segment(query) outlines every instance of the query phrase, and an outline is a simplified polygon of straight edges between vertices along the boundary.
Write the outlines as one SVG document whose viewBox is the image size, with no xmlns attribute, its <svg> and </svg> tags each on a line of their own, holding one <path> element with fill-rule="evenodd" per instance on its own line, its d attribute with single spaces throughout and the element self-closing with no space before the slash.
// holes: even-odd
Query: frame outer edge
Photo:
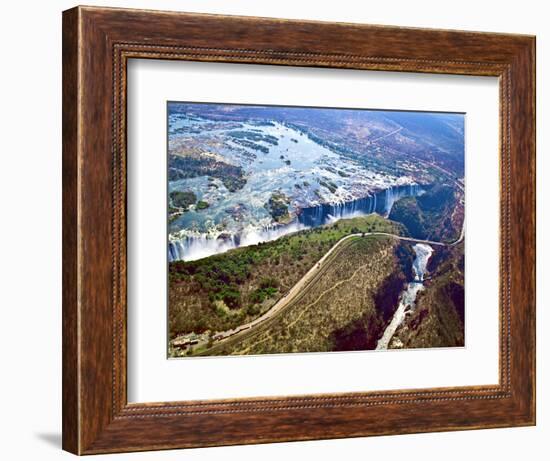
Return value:
<svg viewBox="0 0 550 461">
<path fill-rule="evenodd" d="M 525 117 L 524 124 L 520 130 L 521 140 L 520 155 L 525 157 L 525 207 L 524 211 L 528 224 L 525 238 L 523 243 L 525 250 L 529 256 L 526 269 L 528 275 L 522 289 L 528 291 L 524 295 L 526 315 L 522 319 L 525 323 L 527 349 L 524 366 L 526 371 L 525 384 L 523 392 L 528 391 L 522 408 L 526 426 L 536 426 L 536 37 L 531 37 L 519 59 L 522 76 L 525 80 L 523 86 L 525 93 Z"/>
<path fill-rule="evenodd" d="M 511 267 L 508 275 L 509 281 L 511 318 L 508 320 L 511 330 L 510 360 L 511 376 L 510 390 L 514 404 L 513 411 L 513 423 L 509 426 L 536 426 L 536 107 L 536 42 L 535 37 L 526 37 L 525 41 L 510 63 L 509 73 L 511 121 L 509 121 L 510 167 L 508 191 L 509 197 L 510 245 L 508 249 Z"/>
<path fill-rule="evenodd" d="M 62 371 L 62 449 L 75 454 L 81 453 L 80 440 L 80 359 L 78 323 L 79 325 L 79 253 L 78 249 L 79 193 L 80 182 L 79 165 L 79 116 L 80 94 L 79 75 L 80 9 L 74 8 L 63 12 L 62 17 L 62 193 Z"/>
<path fill-rule="evenodd" d="M 131 419 L 122 417 L 110 390 L 107 395 L 106 384 L 116 374 L 106 373 L 106 356 L 116 345 L 107 342 L 115 328 L 109 323 L 106 279 L 112 272 L 94 251 L 94 246 L 104 241 L 111 223 L 99 204 L 108 194 L 106 187 L 116 180 L 106 168 L 107 143 L 103 137 L 108 128 L 106 100 L 113 96 L 105 76 L 112 65 L 110 51 L 124 33 L 136 35 L 144 31 L 122 27 L 126 14 L 138 15 L 136 11 L 78 7 L 63 12 L 63 449 L 76 454 L 84 454 L 298 440 L 306 440 L 396 433 L 393 427 L 372 431 L 362 426 L 368 413 L 366 407 L 355 411 L 355 420 L 350 421 L 342 409 L 302 407 L 296 414 L 282 413 L 283 419 L 267 409 L 262 418 L 249 414 L 220 414 L 214 419 L 206 414 L 184 417 L 176 413 L 170 423 L 160 415 L 139 415 Z M 534 420 L 534 318 L 523 318 L 515 325 L 527 343 L 514 364 L 515 372 L 521 379 L 515 397 L 504 402 L 499 417 L 488 422 L 477 418 L 490 409 L 490 399 L 463 403 L 476 421 L 468 420 L 465 415 L 438 430 L 457 430 L 532 424 Z M 524 158 L 515 165 L 525 167 L 519 182 L 527 188 L 521 203 L 529 224 L 534 224 L 534 152 L 534 81 L 524 75 L 523 102 L 527 105 L 522 142 Z M 503 35 L 501 43 L 494 43 L 496 36 L 486 35 L 488 44 L 501 51 L 507 42 L 510 46 L 498 59 L 517 62 L 519 52 L 522 60 L 521 71 L 531 72 L 534 67 L 534 40 Z M 532 315 L 534 294 L 528 291 L 534 284 L 534 267 L 530 267 L 520 277 L 529 283 L 521 291 L 526 297 L 519 302 L 514 315 L 523 309 Z M 526 229 L 524 242 L 518 246 L 530 251 L 524 255 L 524 265 L 534 261 L 534 229 Z M 225 16 L 237 45 L 241 42 L 238 27 L 243 20 Z M 396 432 L 431 432 L 438 429 L 431 426 L 416 425 Z M 323 421 L 347 422 L 341 430 L 329 430 L 322 425 Z M 446 46 L 457 46 L 460 37 L 449 31 L 439 33 L 451 37 Z M 256 430 L 262 421 L 267 429 L 253 437 L 243 431 Z M 210 438 L 213 422 L 227 424 L 217 427 L 219 438 Z M 184 440 L 177 438 L 188 429 L 199 432 Z M 399 405 L 400 414 L 413 410 L 407 403 Z M 441 404 L 442 412 L 456 404 L 450 397 L 447 404 Z M 193 23 L 197 15 L 177 15 Z M 284 21 L 288 26 L 305 24 L 298 21 Z M 441 405 L 426 399 L 427 406 L 435 408 Z M 87 136 L 101 131 L 98 141 Z M 315 26 L 307 22 L 307 27 L 330 27 L 331 23 Z M 300 432 L 291 432 L 300 424 L 306 427 Z M 272 53 L 263 44 L 259 52 Z M 527 395 L 521 392 L 522 385 L 527 385 Z M 280 430 L 273 434 L 274 420 Z M 469 37 L 468 46 L 478 47 Z M 94 98 L 98 98 L 103 107 L 97 107 Z M 99 215 L 104 222 L 90 220 Z M 509 419 L 504 419 L 503 412 L 509 412 Z M 166 44 L 166 38 L 160 37 L 160 43 Z M 512 150 L 519 153 L 516 142 Z M 278 20 L 265 20 L 275 25 Z M 157 431 L 163 421 L 163 431 Z M 415 36 L 421 32 L 410 30 Z M 467 63 L 456 61 L 461 66 Z M 96 88 L 88 87 L 93 82 Z"/>
<path fill-rule="evenodd" d="M 532 89 L 532 97 L 531 104 L 533 129 L 531 142 L 532 148 L 533 162 L 532 181 L 534 189 L 534 200 L 532 213 L 534 217 L 534 237 L 535 252 L 533 265 L 534 295 L 534 315 L 532 329 L 532 337 L 534 351 L 532 359 L 532 370 L 533 390 L 531 406 L 532 415 L 531 424 L 536 426 L 537 422 L 537 356 L 536 352 L 537 344 L 536 324 L 537 302 L 537 294 L 536 287 L 537 279 L 536 274 L 537 270 L 536 261 L 536 235 L 537 229 L 536 225 L 537 209 L 536 202 L 537 204 L 536 192 L 537 188 L 536 177 L 536 165 L 537 139 L 536 135 L 537 129 L 536 121 L 537 117 L 536 105 L 537 95 L 536 73 L 537 67 L 537 37 L 533 35 L 530 50 L 530 55 L 532 62 L 532 69 L 531 67 L 532 77 L 531 81 Z"/>
</svg>

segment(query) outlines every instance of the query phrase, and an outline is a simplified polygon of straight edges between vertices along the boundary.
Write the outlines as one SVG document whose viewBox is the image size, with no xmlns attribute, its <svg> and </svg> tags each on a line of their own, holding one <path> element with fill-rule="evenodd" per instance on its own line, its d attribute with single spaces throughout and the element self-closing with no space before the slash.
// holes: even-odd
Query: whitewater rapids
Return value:
<svg viewBox="0 0 550 461">
<path fill-rule="evenodd" d="M 295 220 L 288 224 L 275 224 L 258 229 L 249 227 L 237 234 L 232 234 L 222 231 L 210 233 L 183 232 L 170 235 L 168 245 L 168 258 L 170 262 L 180 260 L 191 261 L 226 252 L 232 249 L 275 240 L 283 236 L 303 230 L 331 224 L 341 219 L 347 219 L 377 213 L 383 216 L 388 216 L 395 202 L 402 197 L 421 195 L 425 190 L 418 185 L 413 184 L 402 186 L 394 186 L 361 198 L 341 203 L 327 203 L 301 209 Z"/>
<path fill-rule="evenodd" d="M 417 296 L 420 291 L 424 290 L 424 286 L 423 282 L 428 262 L 433 252 L 433 248 L 430 245 L 419 243 L 413 246 L 416 256 L 412 266 L 414 274 L 414 280 L 408 283 L 405 289 L 402 293 L 399 300 L 399 304 L 390 323 L 386 328 L 382 336 L 379 340 L 377 344 L 376 350 L 386 350 L 388 347 L 396 331 L 405 319 L 406 315 L 414 309 Z"/>
</svg>

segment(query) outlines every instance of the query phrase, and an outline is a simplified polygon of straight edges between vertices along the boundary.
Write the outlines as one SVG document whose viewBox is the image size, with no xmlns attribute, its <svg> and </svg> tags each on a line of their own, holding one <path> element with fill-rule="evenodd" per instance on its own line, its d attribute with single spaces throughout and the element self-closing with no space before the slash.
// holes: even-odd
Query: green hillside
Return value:
<svg viewBox="0 0 550 461">
<path fill-rule="evenodd" d="M 376 215 L 341 220 L 332 225 L 312 229 L 285 236 L 274 241 L 236 249 L 229 252 L 190 262 L 179 261 L 169 264 L 169 328 L 170 338 L 185 334 L 223 331 L 236 327 L 261 315 L 302 278 L 305 273 L 341 238 L 352 233 L 371 232 L 386 232 L 400 234 L 405 232 L 402 226 Z"/>
<path fill-rule="evenodd" d="M 325 269 L 321 269 L 315 278 L 285 310 L 258 325 L 253 332 L 235 339 L 230 338 L 204 353 L 209 355 L 248 354 L 266 354 L 300 352 L 314 352 L 373 349 L 386 324 L 383 313 L 377 304 L 376 295 L 385 280 L 389 279 L 398 268 L 394 250 L 401 244 L 394 238 L 382 236 L 366 236 L 352 238 L 345 242 L 331 257 Z M 401 291 L 402 283 L 397 291 Z"/>
</svg>

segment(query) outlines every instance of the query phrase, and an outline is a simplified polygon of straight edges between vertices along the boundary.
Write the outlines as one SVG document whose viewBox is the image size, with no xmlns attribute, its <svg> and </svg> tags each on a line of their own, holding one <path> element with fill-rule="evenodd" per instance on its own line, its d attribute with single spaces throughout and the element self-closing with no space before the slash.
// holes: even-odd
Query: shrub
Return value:
<svg viewBox="0 0 550 461">
<path fill-rule="evenodd" d="M 197 202 L 196 208 L 198 209 L 196 210 L 200 210 L 207 209 L 209 207 L 209 203 L 201 200 L 202 201 Z"/>
</svg>

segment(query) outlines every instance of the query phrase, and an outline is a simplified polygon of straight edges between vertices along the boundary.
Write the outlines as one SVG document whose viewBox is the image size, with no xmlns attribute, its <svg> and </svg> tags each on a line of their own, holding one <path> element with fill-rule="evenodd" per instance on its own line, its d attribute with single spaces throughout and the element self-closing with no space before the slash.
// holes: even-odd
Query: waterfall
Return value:
<svg viewBox="0 0 550 461">
<path fill-rule="evenodd" d="M 413 263 L 413 270 L 415 275 L 414 280 L 416 282 L 423 282 L 427 266 L 428 261 L 431 256 L 433 252 L 433 248 L 426 244 L 417 243 L 413 248 L 415 251 L 416 257 Z"/>
<path fill-rule="evenodd" d="M 340 219 L 377 213 L 387 217 L 391 211 L 394 202 L 403 197 L 420 195 L 424 190 L 416 185 L 406 185 L 404 186 L 393 186 L 368 196 L 346 202 L 329 204 L 323 204 L 301 209 L 298 218 L 299 222 L 308 227 L 315 227 L 330 223 Z"/>
<path fill-rule="evenodd" d="M 393 187 L 391 186 L 385 190 L 385 204 L 384 213 L 385 215 L 389 215 L 389 211 L 390 212 L 394 202 L 395 201 L 394 196 Z"/>
<path fill-rule="evenodd" d="M 201 259 L 201 258 L 224 252 L 239 246 L 239 240 L 237 235 L 229 235 L 217 238 L 205 235 L 187 235 L 179 239 L 172 239 L 168 244 L 168 259 L 170 262 L 183 259 L 188 260 Z"/>
<path fill-rule="evenodd" d="M 384 208 L 382 213 L 385 217 L 389 216 L 395 202 L 401 198 L 409 196 L 417 196 L 421 195 L 424 191 L 419 185 L 415 184 L 404 186 L 391 186 L 384 191 Z"/>
<path fill-rule="evenodd" d="M 294 221 L 288 224 L 272 224 L 259 229 L 246 229 L 238 234 L 232 234 L 219 232 L 211 234 L 187 234 L 180 236 L 170 235 L 168 246 L 168 258 L 170 262 L 180 260 L 195 260 L 221 253 L 238 247 L 253 245 L 263 242 L 275 240 L 284 235 L 301 230 L 320 226 L 334 222 L 340 219 L 351 218 L 376 213 L 384 216 L 388 216 L 395 201 L 402 197 L 421 194 L 424 190 L 417 185 L 407 185 L 403 186 L 394 186 L 348 202 L 328 203 L 321 204 L 311 207 L 302 208 Z"/>
<path fill-rule="evenodd" d="M 217 235 L 208 235 L 204 234 L 196 235 L 185 235 L 180 238 L 171 237 L 168 246 L 168 261 L 171 262 L 179 260 L 191 261 L 222 253 L 240 247 L 255 245 L 259 243 L 276 240 L 282 236 L 308 228 L 295 220 L 294 222 L 284 225 L 268 225 L 261 229 L 248 229 L 240 234 L 231 234 L 221 233 Z"/>
</svg>

